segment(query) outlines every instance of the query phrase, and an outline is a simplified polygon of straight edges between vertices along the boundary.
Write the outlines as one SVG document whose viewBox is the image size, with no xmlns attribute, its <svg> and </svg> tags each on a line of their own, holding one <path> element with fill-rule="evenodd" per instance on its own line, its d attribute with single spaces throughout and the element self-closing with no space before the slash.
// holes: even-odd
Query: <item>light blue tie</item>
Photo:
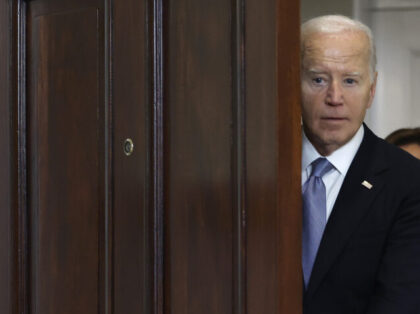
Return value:
<svg viewBox="0 0 420 314">
<path fill-rule="evenodd" d="M 307 288 L 312 271 L 313 266 L 317 253 L 324 230 L 326 223 L 326 191 L 325 186 L 322 180 L 323 175 L 333 168 L 332 164 L 325 158 L 319 158 L 312 163 L 312 171 L 310 176 L 304 184 L 302 189 L 303 203 L 303 222 L 302 245 L 302 264 L 305 288 Z"/>
</svg>

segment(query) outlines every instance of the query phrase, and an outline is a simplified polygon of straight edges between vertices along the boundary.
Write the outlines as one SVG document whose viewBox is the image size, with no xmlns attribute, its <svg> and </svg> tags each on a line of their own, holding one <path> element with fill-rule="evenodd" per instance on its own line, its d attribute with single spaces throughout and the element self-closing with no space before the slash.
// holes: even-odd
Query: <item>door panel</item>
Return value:
<svg viewBox="0 0 420 314">
<path fill-rule="evenodd" d="M 48 1 L 34 1 L 29 6 L 28 76 L 29 156 L 29 185 L 30 270 L 31 296 L 30 307 L 33 313 L 78 313 L 82 308 L 84 313 L 95 313 L 99 310 L 101 275 L 103 270 L 104 212 L 104 155 L 103 60 L 103 19 L 100 15 L 103 11 L 96 1 L 84 2 L 83 6 L 55 7 L 49 11 Z"/>
<path fill-rule="evenodd" d="M 232 312 L 232 285 L 233 215 L 232 148 L 232 118 L 231 53 L 231 3 L 223 0 L 211 1 L 178 1 L 169 1 L 167 27 L 168 32 L 167 81 L 167 94 L 165 112 L 166 131 L 165 152 L 165 167 L 167 180 L 165 186 L 165 207 L 166 211 L 165 228 L 166 277 L 165 313 L 218 313 L 223 314 Z"/>
</svg>

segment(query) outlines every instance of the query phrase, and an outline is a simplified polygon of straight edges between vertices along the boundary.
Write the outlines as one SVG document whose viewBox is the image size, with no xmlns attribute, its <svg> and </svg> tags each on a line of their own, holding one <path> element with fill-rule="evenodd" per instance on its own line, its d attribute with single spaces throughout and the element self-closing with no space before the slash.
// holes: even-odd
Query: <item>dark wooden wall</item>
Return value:
<svg viewBox="0 0 420 314">
<path fill-rule="evenodd" d="M 15 301 L 12 297 L 12 284 L 15 280 L 14 275 L 16 274 L 14 266 L 15 258 L 13 247 L 13 236 L 12 232 L 14 223 L 13 214 L 16 203 L 15 187 L 16 171 L 14 137 L 13 129 L 14 123 L 13 119 L 15 116 L 13 111 L 15 102 L 13 96 L 13 86 L 12 82 L 16 80 L 15 73 L 12 68 L 13 61 L 12 46 L 12 27 L 15 27 L 13 19 L 11 1 L 1 0 L 0 5 L 0 102 L 0 144 L 2 149 L 0 149 L 0 254 L 0 305 L 5 314 L 10 314 Z"/>
<path fill-rule="evenodd" d="M 299 3 L 286 0 L 147 0 L 40 0 L 11 2 L 0 0 L 0 21 L 9 31 L 1 31 L 0 65 L 9 65 L 10 70 L 1 72 L 0 83 L 2 106 L 0 141 L 10 148 L 0 153 L 2 193 L 0 219 L 5 237 L 1 238 L 0 275 L 7 279 L 0 282 L 0 306 L 7 313 L 112 313 L 271 314 L 288 313 L 299 314 L 301 310 L 300 237 L 301 231 L 300 172 L 299 47 Z M 122 147 L 128 138 L 134 142 L 134 152 L 127 157 Z M 27 35 L 18 32 L 17 21 L 22 23 Z M 27 73 L 18 78 L 18 69 Z M 18 60 L 19 53 L 27 59 Z"/>
</svg>

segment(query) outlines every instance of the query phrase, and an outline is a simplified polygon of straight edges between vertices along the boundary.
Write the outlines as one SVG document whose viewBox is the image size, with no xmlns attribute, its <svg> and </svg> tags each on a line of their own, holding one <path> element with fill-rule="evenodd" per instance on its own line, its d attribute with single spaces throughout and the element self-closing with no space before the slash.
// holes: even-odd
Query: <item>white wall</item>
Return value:
<svg viewBox="0 0 420 314">
<path fill-rule="evenodd" d="M 420 90 L 419 86 L 420 76 L 420 38 L 418 34 L 420 27 L 420 0 L 356 0 L 356 15 L 360 16 L 364 22 L 372 28 L 376 43 L 378 62 L 377 66 L 378 74 L 378 82 L 375 100 L 366 117 L 365 121 L 377 135 L 384 137 L 399 128 L 414 127 L 420 127 Z"/>
</svg>

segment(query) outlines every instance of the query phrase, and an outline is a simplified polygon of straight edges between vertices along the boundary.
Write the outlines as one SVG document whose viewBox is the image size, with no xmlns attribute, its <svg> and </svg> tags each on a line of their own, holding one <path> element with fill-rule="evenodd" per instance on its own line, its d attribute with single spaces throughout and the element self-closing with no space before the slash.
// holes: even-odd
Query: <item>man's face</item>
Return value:
<svg viewBox="0 0 420 314">
<path fill-rule="evenodd" d="M 372 81 L 370 76 L 368 40 L 365 34 L 357 32 L 344 32 L 337 34 L 325 34 L 315 33 L 306 40 L 304 55 L 302 62 L 302 81 L 301 85 L 302 99 L 302 116 L 305 133 L 318 152 L 326 156 L 345 144 L 353 137 L 361 125 L 367 109 L 372 103 L 375 91 L 376 74 Z"/>
</svg>

